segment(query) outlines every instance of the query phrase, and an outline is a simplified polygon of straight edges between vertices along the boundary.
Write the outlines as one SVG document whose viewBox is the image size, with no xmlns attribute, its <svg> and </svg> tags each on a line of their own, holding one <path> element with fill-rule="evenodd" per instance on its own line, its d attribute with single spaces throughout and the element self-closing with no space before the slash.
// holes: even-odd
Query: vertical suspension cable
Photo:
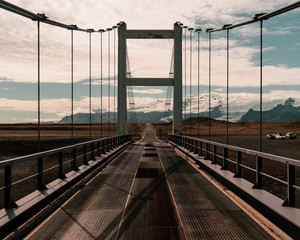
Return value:
<svg viewBox="0 0 300 240">
<path fill-rule="evenodd" d="M 209 110 L 208 114 L 209 113 L 208 121 L 209 127 L 208 125 L 209 131 L 209 139 L 210 141 L 211 128 L 210 130 L 211 126 L 211 119 L 210 121 L 211 115 L 211 32 L 209 32 Z"/>
<path fill-rule="evenodd" d="M 197 31 L 198 33 L 198 49 L 197 47 L 198 61 L 197 73 L 198 81 L 198 113 L 197 118 L 198 116 L 198 121 L 197 128 L 198 138 L 200 138 L 200 120 L 199 122 L 200 114 L 200 31 L 202 30 Z"/>
<path fill-rule="evenodd" d="M 92 135 L 92 124 L 91 109 L 92 109 L 91 104 L 91 98 L 92 94 L 91 90 L 92 92 L 91 85 L 91 32 L 89 32 L 89 137 L 91 141 Z"/>
<path fill-rule="evenodd" d="M 101 139 L 103 136 L 103 50 L 102 46 L 103 44 L 103 34 L 104 30 L 100 30 L 100 115 L 100 133 Z"/>
<path fill-rule="evenodd" d="M 186 99 L 187 101 L 186 94 L 186 68 L 187 64 L 185 63 L 187 62 L 186 59 L 187 58 L 186 53 L 186 34 L 187 26 L 184 26 L 185 31 L 184 36 L 185 34 L 184 40 L 185 44 L 184 51 L 184 67 L 185 71 L 184 84 L 184 100 L 185 98 L 184 105 L 184 118 L 186 121 L 186 105 L 187 107 Z M 186 127 L 184 133 L 187 134 L 187 129 Z"/>
<path fill-rule="evenodd" d="M 40 148 L 41 132 L 40 126 L 41 128 L 40 121 L 40 90 L 40 21 L 37 21 L 38 37 L 38 152 L 40 152 Z"/>
<path fill-rule="evenodd" d="M 115 100 L 116 96 L 116 32 L 115 34 L 116 27 L 114 27 L 114 118 L 113 116 L 114 120 L 114 135 L 116 135 L 116 98 Z"/>
<path fill-rule="evenodd" d="M 190 137 L 192 134 L 192 36 L 193 28 L 189 28 L 190 34 Z"/>
<path fill-rule="evenodd" d="M 260 20 L 260 151 L 262 151 L 262 76 L 262 69 L 263 65 L 262 60 L 263 62 L 262 52 L 263 36 L 262 34 L 263 20 Z"/>
<path fill-rule="evenodd" d="M 227 120 L 226 125 L 227 129 L 226 136 L 226 144 L 229 144 L 229 29 L 227 29 Z"/>
<path fill-rule="evenodd" d="M 108 30 L 108 136 L 110 136 L 110 29 L 106 29 Z"/>
<path fill-rule="evenodd" d="M 74 63 L 73 59 L 74 55 L 73 46 L 73 29 L 71 29 L 71 134 L 72 140 L 74 137 L 74 116 L 73 118 L 74 112 L 74 84 L 73 79 Z"/>
</svg>

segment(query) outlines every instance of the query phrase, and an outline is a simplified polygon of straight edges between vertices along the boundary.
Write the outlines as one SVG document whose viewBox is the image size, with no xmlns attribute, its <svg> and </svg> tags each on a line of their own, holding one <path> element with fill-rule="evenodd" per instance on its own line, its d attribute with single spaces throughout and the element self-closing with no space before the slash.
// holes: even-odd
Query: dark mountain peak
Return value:
<svg viewBox="0 0 300 240">
<path fill-rule="evenodd" d="M 294 98 L 289 98 L 285 101 L 284 105 L 289 105 L 294 106 L 295 100 Z"/>
<path fill-rule="evenodd" d="M 262 113 L 263 121 L 274 122 L 283 122 L 291 120 L 300 120 L 300 107 L 295 107 L 293 106 L 295 101 L 293 98 L 288 98 L 285 102 L 283 106 L 283 104 L 279 104 L 272 109 L 267 111 L 263 111 Z M 241 117 L 241 119 L 237 122 L 249 122 L 258 121 L 260 116 L 260 115 L 259 111 L 256 111 L 252 109 L 249 109 L 247 113 Z"/>
</svg>

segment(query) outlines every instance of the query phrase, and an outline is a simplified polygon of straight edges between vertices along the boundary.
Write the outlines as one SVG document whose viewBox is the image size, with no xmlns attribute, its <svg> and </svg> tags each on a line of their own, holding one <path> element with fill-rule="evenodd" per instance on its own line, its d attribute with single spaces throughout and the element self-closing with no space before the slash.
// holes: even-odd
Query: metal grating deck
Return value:
<svg viewBox="0 0 300 240">
<path fill-rule="evenodd" d="M 187 161 L 182 158 L 173 150 L 164 146 L 160 147 L 158 143 L 157 147 L 159 156 L 162 160 L 168 181 L 175 200 L 184 229 L 186 234 L 189 239 L 273 239 L 270 235 L 225 195 L 203 176 L 192 167 Z"/>
<path fill-rule="evenodd" d="M 166 180 L 156 149 L 145 148 L 140 159 L 136 177 L 125 211 L 122 221 L 118 237 L 118 239 L 141 239 L 145 240 L 160 239 L 186 239 L 183 228 L 180 223 L 179 217 L 176 211 Z"/>
<path fill-rule="evenodd" d="M 44 224 L 29 238 L 32 239 L 108 239 L 112 239 L 116 237 L 119 224 L 121 220 L 126 200 L 130 190 L 131 184 L 135 174 L 139 159 L 144 146 L 134 145 L 124 152 L 124 154 L 105 169 L 92 181 L 87 185 Z"/>
</svg>

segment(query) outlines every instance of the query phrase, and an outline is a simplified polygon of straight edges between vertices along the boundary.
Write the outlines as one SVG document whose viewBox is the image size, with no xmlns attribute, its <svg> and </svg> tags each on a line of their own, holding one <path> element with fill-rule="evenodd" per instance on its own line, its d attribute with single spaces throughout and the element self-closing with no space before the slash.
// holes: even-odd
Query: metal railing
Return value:
<svg viewBox="0 0 300 240">
<path fill-rule="evenodd" d="M 228 170 L 228 164 L 230 163 L 235 165 L 234 177 L 242 177 L 243 168 L 255 173 L 255 182 L 252 188 L 263 189 L 263 182 L 262 178 L 265 177 L 286 185 L 287 190 L 286 199 L 282 205 L 284 206 L 295 207 L 296 198 L 295 189 L 300 190 L 300 186 L 296 185 L 296 181 L 295 167 L 300 167 L 300 161 L 288 158 L 265 153 L 233 146 L 210 141 L 197 138 L 179 135 L 169 135 L 168 140 L 200 156 L 204 156 L 205 160 L 210 160 L 212 164 L 218 164 L 217 159 L 221 160 L 221 170 Z M 268 160 L 287 165 L 286 166 L 286 181 L 272 175 L 263 171 L 263 161 Z M 247 155 L 250 156 L 255 157 L 255 168 L 242 164 L 242 160 L 245 153 L 244 159 Z M 228 153 L 229 149 L 235 153 L 235 161 Z M 217 151 L 218 147 L 221 151 Z"/>
<path fill-rule="evenodd" d="M 4 169 L 4 186 L 0 188 L 0 192 L 4 190 L 4 208 L 14 208 L 18 205 L 12 200 L 12 186 L 19 184 L 29 179 L 36 178 L 36 190 L 46 190 L 47 187 L 44 181 L 44 174 L 57 168 L 57 178 L 63 179 L 66 177 L 63 169 L 64 165 L 70 165 L 70 171 L 78 171 L 81 165 L 89 165 L 89 161 L 94 160 L 102 155 L 127 142 L 131 141 L 131 135 L 121 135 L 119 136 L 114 136 L 81 143 L 65 147 L 55 149 L 38 153 L 11 159 L 0 162 L 0 169 Z M 12 166 L 15 164 L 35 160 L 37 161 L 37 168 L 35 173 L 29 176 L 27 176 L 12 183 Z M 46 169 L 43 166 L 45 162 L 50 159 L 47 157 L 52 157 L 50 160 L 53 161 L 53 156 L 57 160 L 57 164 Z M 78 156 L 78 150 L 81 150 L 82 154 Z M 71 156 L 68 160 L 66 157 L 67 154 Z M 81 157 L 82 162 L 77 161 Z"/>
</svg>

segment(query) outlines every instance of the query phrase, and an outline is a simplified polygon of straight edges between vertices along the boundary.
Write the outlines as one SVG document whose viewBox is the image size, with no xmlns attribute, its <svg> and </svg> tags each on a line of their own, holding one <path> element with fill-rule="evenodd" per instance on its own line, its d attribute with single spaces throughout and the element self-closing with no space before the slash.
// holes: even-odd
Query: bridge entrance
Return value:
<svg viewBox="0 0 300 240">
<path fill-rule="evenodd" d="M 182 134 L 182 28 L 175 22 L 173 30 L 127 30 L 127 26 L 126 23 L 122 22 L 118 29 L 118 124 L 117 129 L 118 135 L 126 134 L 127 130 L 127 86 L 173 86 L 173 125 L 172 130 L 173 134 Z M 174 39 L 174 78 L 128 78 L 126 70 L 127 63 L 126 52 L 127 54 L 126 39 Z"/>
</svg>

